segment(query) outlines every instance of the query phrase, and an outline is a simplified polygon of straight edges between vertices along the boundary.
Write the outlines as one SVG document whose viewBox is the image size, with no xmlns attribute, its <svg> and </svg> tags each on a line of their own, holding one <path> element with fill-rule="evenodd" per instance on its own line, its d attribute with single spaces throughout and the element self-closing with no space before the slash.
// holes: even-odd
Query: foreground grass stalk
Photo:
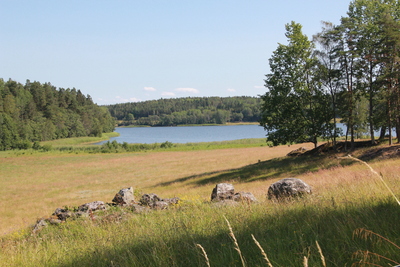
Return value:
<svg viewBox="0 0 400 267">
<path fill-rule="evenodd" d="M 255 243 L 259 248 L 261 251 L 261 253 L 266 261 L 269 267 L 273 267 L 273 266 L 269 260 L 266 253 L 265 252 L 259 243 L 256 239 L 253 234 L 251 235 Z"/>
<path fill-rule="evenodd" d="M 353 233 L 353 236 L 358 236 L 365 240 L 369 239 L 373 236 L 375 236 L 381 240 L 382 240 L 392 245 L 398 249 L 400 250 L 400 246 L 389 240 L 389 239 L 382 236 L 370 230 L 368 230 L 364 228 L 358 228 L 360 229 L 356 229 Z M 379 259 L 383 259 L 393 263 L 397 265 L 396 266 L 400 265 L 400 263 L 394 260 L 379 254 L 373 252 L 360 250 L 355 253 L 355 255 L 360 255 L 364 257 L 364 264 L 373 264 L 366 261 L 369 260 L 370 256 L 374 256 Z"/>
<path fill-rule="evenodd" d="M 355 161 L 359 162 L 365 165 L 370 169 L 372 173 L 376 174 L 383 183 L 387 189 L 395 199 L 400 206 L 400 201 L 396 196 L 391 189 L 384 180 L 382 175 L 377 173 L 369 164 L 364 161 L 361 160 L 357 158 L 350 156 L 352 155 L 347 155 L 347 157 L 339 157 L 339 159 L 351 159 Z"/>
<path fill-rule="evenodd" d="M 202 251 L 204 258 L 205 256 L 207 266 L 210 267 L 210 263 L 206 252 L 204 248 L 199 244 L 196 244 L 196 246 L 200 248 Z"/>
<path fill-rule="evenodd" d="M 325 257 L 324 256 L 322 252 L 322 250 L 317 240 L 316 242 L 316 246 L 317 244 L 318 251 L 320 255 L 321 261 L 323 266 L 326 267 Z"/>
<path fill-rule="evenodd" d="M 230 236 L 231 236 L 233 240 L 235 245 L 235 249 L 239 254 L 242 264 L 243 267 L 246 267 L 246 265 L 243 257 L 239 246 L 237 240 L 235 236 L 232 228 L 229 222 L 224 215 L 224 218 L 226 221 L 228 225 L 228 227 L 230 231 Z"/>
<path fill-rule="evenodd" d="M 382 240 L 383 240 L 389 243 L 394 246 L 398 249 L 400 250 L 400 246 L 396 244 L 388 239 L 370 230 L 368 230 L 364 228 L 359 228 L 354 231 L 354 234 L 355 236 L 359 236 L 365 239 L 367 239 L 371 237 L 371 236 L 375 236 Z M 399 262 L 398 264 L 400 264 Z"/>
<path fill-rule="evenodd" d="M 308 267 L 308 258 L 305 256 L 304 255 L 303 261 L 303 265 L 304 267 Z"/>
</svg>

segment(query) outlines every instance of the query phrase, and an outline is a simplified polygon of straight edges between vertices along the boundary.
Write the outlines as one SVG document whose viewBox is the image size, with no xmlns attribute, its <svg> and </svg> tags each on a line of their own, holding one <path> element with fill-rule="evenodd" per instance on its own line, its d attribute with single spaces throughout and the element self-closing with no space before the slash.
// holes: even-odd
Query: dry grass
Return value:
<svg viewBox="0 0 400 267">
<path fill-rule="evenodd" d="M 110 202 L 119 189 L 132 186 L 141 190 L 146 193 L 156 193 L 164 197 L 172 197 L 178 195 L 195 193 L 203 196 L 207 200 L 211 193 L 212 188 L 204 187 L 200 188 L 194 184 L 174 183 L 168 186 L 161 187 L 156 185 L 165 182 L 174 181 L 184 177 L 194 177 L 203 173 L 216 172 L 248 165 L 286 155 L 290 151 L 301 146 L 313 147 L 311 144 L 303 145 L 284 146 L 271 148 L 265 147 L 197 151 L 187 152 L 157 152 L 114 154 L 83 154 L 49 153 L 15 156 L 8 153 L 0 154 L 0 200 L 1 204 L 0 209 L 0 234 L 4 234 L 24 226 L 31 224 L 39 217 L 50 215 L 57 207 L 67 206 L 75 206 L 98 200 Z M 253 184 L 246 184 L 240 189 L 249 191 L 256 188 L 255 194 L 262 194 L 257 183 Z"/>
<path fill-rule="evenodd" d="M 205 200 L 209 199 L 214 182 L 211 178 L 209 184 L 196 183 L 203 180 L 205 174 L 224 173 L 230 170 L 252 165 L 285 155 L 289 152 L 302 146 L 312 148 L 312 144 L 291 145 L 293 146 L 243 148 L 181 152 L 154 152 L 111 154 L 83 154 L 47 153 L 17 156 L 12 156 L 8 153 L 0 154 L 0 219 L 0 236 L 33 223 L 38 217 L 49 216 L 57 207 L 76 206 L 89 202 L 99 200 L 109 203 L 119 189 L 132 186 L 144 193 L 156 193 L 163 197 L 199 195 Z M 367 168 L 359 163 L 344 167 L 305 171 L 295 176 L 312 185 L 316 197 L 329 201 L 336 205 L 358 201 L 357 196 L 361 198 L 366 195 L 372 198 L 379 198 L 387 191 L 383 183 Z M 266 173 L 272 178 L 264 179 L 244 180 L 230 179 L 230 176 L 224 177 L 224 182 L 233 182 L 236 190 L 251 192 L 259 199 L 264 198 L 269 185 L 289 174 L 284 172 L 280 174 Z M 376 161 L 370 164 L 377 172 L 382 174 L 386 182 L 390 183 L 393 192 L 400 192 L 399 174 L 400 170 L 400 159 L 390 159 L 383 161 Z M 165 182 L 169 185 L 159 186 Z M 360 192 L 360 187 L 365 192 Z"/>
</svg>

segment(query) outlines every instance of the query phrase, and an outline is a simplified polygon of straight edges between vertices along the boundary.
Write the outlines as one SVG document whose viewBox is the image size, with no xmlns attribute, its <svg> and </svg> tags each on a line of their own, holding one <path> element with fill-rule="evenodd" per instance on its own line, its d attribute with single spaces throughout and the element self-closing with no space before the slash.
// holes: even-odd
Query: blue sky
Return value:
<svg viewBox="0 0 400 267">
<path fill-rule="evenodd" d="M 21 1 L 17 0 L 0 0 L 1 19 L 0 36 L 0 77 L 6 80 L 10 78 L 24 84 L 26 80 L 52 83 L 56 87 L 80 89 L 84 94 L 89 94 L 98 105 L 192 96 L 256 96 L 264 93 L 263 80 L 269 69 L 268 60 L 279 43 L 286 43 L 284 25 L 293 20 L 303 25 L 303 32 L 309 37 L 320 31 L 322 20 L 338 24 L 347 11 L 350 0 L 263 0 L 231 1 L 221 0 L 149 0 L 145 1 L 99 0 L 70 0 L 66 1 L 42 0 Z"/>
</svg>

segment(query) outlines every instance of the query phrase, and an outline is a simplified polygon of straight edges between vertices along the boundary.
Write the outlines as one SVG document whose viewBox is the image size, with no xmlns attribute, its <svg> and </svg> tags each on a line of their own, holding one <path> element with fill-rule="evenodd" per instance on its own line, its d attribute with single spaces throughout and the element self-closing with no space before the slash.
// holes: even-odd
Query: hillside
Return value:
<svg viewBox="0 0 400 267">
<path fill-rule="evenodd" d="M 338 158 L 347 155 L 327 153 L 297 157 L 285 157 L 288 152 L 301 147 L 312 148 L 312 143 L 290 146 L 245 148 L 191 151 L 176 151 L 104 154 L 34 153 L 30 155 L 8 156 L 0 162 L 2 169 L 7 168 L 7 174 L 0 173 L 2 206 L 0 211 L 3 232 L 7 229 L 9 234 L 1 239 L 0 265 L 11 266 L 207 266 L 203 251 L 195 244 L 200 244 L 204 249 L 212 266 L 243 266 L 232 237 L 232 231 L 247 266 L 267 266 L 266 261 L 251 236 L 253 234 L 267 254 L 272 266 L 301 266 L 305 256 L 310 266 L 322 266 L 317 241 L 326 261 L 326 266 L 348 266 L 365 259 L 365 251 L 370 251 L 394 260 L 398 262 L 399 249 L 374 234 L 381 235 L 400 245 L 399 231 L 400 208 L 380 179 L 365 166 L 354 161 Z M 60 225 L 50 226 L 35 236 L 24 230 L 10 232 L 10 226 L 34 221 L 35 216 L 48 216 L 58 207 L 79 205 L 97 200 L 110 202 L 119 189 L 134 186 L 136 194 L 155 193 L 165 198 L 178 196 L 183 200 L 174 208 L 137 215 L 128 210 L 116 209 L 91 218 L 72 220 Z M 360 148 L 351 154 L 356 157 L 367 159 L 369 164 L 380 174 L 398 197 L 400 193 L 399 173 L 400 159 L 396 149 L 385 145 L 371 148 Z M 311 185 L 314 191 L 313 195 L 295 202 L 276 203 L 266 199 L 266 191 L 271 183 L 286 177 L 297 177 Z M 260 203 L 235 206 L 215 206 L 210 204 L 210 195 L 215 183 L 231 182 L 238 191 L 252 192 Z M 384 267 L 388 261 L 376 257 L 366 260 Z M 22 198 L 12 192 L 13 187 L 28 193 Z M 7 177 L 16 177 L 12 183 L 7 183 Z M 231 231 L 225 217 L 231 225 Z"/>
<path fill-rule="evenodd" d="M 45 141 L 65 138 L 87 136 L 100 136 L 104 133 L 114 131 L 114 121 L 106 108 L 100 107 L 94 103 L 89 95 L 85 96 L 80 90 L 72 89 L 57 88 L 50 83 L 30 82 L 28 79 L 24 85 L 10 79 L 6 82 L 0 78 L 0 150 L 19 149 L 31 148 L 33 142 Z"/>
</svg>

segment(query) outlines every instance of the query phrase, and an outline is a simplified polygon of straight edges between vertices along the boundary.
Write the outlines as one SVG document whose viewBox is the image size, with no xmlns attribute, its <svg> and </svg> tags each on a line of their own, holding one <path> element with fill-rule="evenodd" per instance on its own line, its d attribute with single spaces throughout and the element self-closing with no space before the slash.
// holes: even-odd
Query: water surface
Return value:
<svg viewBox="0 0 400 267">
<path fill-rule="evenodd" d="M 166 141 L 174 143 L 210 142 L 253 138 L 265 138 L 266 133 L 262 127 L 258 125 L 230 125 L 228 126 L 198 126 L 176 127 L 145 127 L 123 128 L 117 127 L 115 131 L 121 135 L 117 137 L 112 137 L 109 141 L 115 140 L 119 143 L 127 142 L 128 143 L 145 143 L 149 144 L 154 143 L 162 143 Z M 97 144 L 102 144 L 108 141 L 104 141 Z"/>
</svg>

